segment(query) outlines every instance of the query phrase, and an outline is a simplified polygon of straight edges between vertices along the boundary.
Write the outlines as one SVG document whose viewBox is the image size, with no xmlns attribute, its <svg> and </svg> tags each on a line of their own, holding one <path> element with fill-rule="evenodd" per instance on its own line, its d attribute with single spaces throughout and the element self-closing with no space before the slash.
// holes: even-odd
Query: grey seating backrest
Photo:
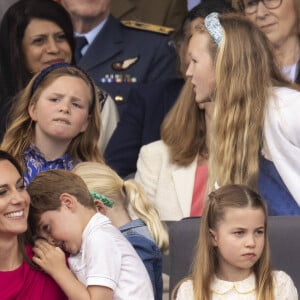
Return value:
<svg viewBox="0 0 300 300">
<path fill-rule="evenodd" d="M 298 290 L 298 294 L 300 291 L 300 216 L 270 216 L 268 219 L 268 228 L 271 253 L 271 262 L 274 269 L 282 270 L 289 274 L 293 280 Z M 186 218 L 179 221 L 168 224 L 170 239 L 170 251 L 169 255 L 170 271 L 170 292 L 179 281 L 190 273 L 191 269 L 191 266 L 196 248 L 199 232 L 201 218 Z"/>
</svg>

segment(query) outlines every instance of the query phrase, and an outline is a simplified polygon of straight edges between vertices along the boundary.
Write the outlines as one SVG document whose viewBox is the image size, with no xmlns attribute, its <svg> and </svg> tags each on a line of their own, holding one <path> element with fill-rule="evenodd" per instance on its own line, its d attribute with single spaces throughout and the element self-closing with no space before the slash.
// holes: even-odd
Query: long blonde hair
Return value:
<svg viewBox="0 0 300 300">
<path fill-rule="evenodd" d="M 264 248 L 261 256 L 252 268 L 256 279 L 256 288 L 257 300 L 274 300 L 273 289 L 273 281 L 272 270 L 270 264 L 270 256 L 269 243 L 267 235 L 267 209 L 263 199 L 260 195 L 246 186 L 233 184 L 224 186 L 209 194 L 208 199 L 205 204 L 205 206 L 201 221 L 200 230 L 200 235 L 198 241 L 196 254 L 193 265 L 193 270 L 191 276 L 183 280 L 179 284 L 188 279 L 192 280 L 193 286 L 194 300 L 211 300 L 211 292 L 210 287 L 214 276 L 218 270 L 218 254 L 216 249 L 211 240 L 210 229 L 215 229 L 224 218 L 225 210 L 232 208 L 249 208 L 260 209 L 264 212 L 265 220 Z M 173 300 L 178 286 L 178 284 L 173 292 Z"/>
<path fill-rule="evenodd" d="M 169 244 L 168 239 L 168 234 L 165 228 L 159 218 L 159 216 L 154 206 L 147 198 L 141 186 L 133 179 L 124 180 L 118 176 L 118 174 L 109 167 L 103 164 L 91 162 L 81 162 L 72 171 L 83 179 L 90 190 L 101 194 L 115 201 L 115 205 L 119 205 L 123 207 L 128 211 L 129 204 L 137 216 L 145 222 L 158 247 L 164 252 L 166 252 Z"/>
<path fill-rule="evenodd" d="M 90 117 L 90 121 L 86 130 L 74 137 L 69 146 L 67 151 L 74 160 L 79 161 L 96 161 L 103 162 L 103 158 L 97 145 L 98 140 L 100 135 L 101 123 L 99 103 L 98 92 L 97 88 L 86 74 L 78 68 L 73 66 L 66 66 L 52 70 L 47 74 L 33 91 L 33 85 L 37 77 L 40 76 L 40 73 L 36 74 L 31 80 L 24 90 L 19 93 L 13 106 L 10 119 L 11 121 L 1 144 L 1 148 L 14 156 L 23 167 L 25 166 L 24 161 L 24 151 L 31 145 L 34 135 L 35 125 L 30 116 L 28 110 L 31 104 L 37 102 L 43 90 L 59 77 L 66 76 L 71 76 L 80 78 L 86 83 L 89 88 L 91 97 L 90 102 L 90 109 L 89 113 Z"/>
<path fill-rule="evenodd" d="M 263 33 L 253 24 L 244 17 L 237 14 L 219 15 L 220 22 L 223 28 L 223 38 L 216 57 L 216 88 L 214 102 L 214 114 L 212 122 L 212 135 L 210 139 L 209 175 L 208 186 L 209 191 L 213 190 L 215 182 L 220 186 L 231 183 L 240 183 L 249 185 L 252 189 L 257 189 L 259 151 L 262 144 L 262 137 L 265 108 L 273 86 L 292 86 L 281 74 L 278 68 L 269 42 Z"/>
</svg>

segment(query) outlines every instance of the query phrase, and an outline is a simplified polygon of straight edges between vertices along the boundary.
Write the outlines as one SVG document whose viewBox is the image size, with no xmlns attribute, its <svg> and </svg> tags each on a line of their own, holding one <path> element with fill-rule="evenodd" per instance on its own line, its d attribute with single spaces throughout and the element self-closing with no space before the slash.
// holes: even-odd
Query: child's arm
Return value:
<svg viewBox="0 0 300 300">
<path fill-rule="evenodd" d="M 63 251 L 59 247 L 55 247 L 51 245 L 45 240 L 37 240 L 33 249 L 35 254 L 32 259 L 34 263 L 35 263 L 39 266 L 54 279 L 64 292 L 69 299 L 70 300 L 99 300 L 103 299 L 108 300 L 113 298 L 113 291 L 107 287 L 101 286 L 90 286 L 87 288 L 78 280 L 75 277 L 66 264 L 65 255 Z"/>
</svg>

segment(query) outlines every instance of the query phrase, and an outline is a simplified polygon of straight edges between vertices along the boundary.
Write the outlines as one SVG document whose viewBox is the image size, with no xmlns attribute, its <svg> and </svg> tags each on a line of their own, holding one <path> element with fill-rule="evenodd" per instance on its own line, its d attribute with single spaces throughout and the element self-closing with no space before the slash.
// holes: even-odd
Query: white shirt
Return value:
<svg viewBox="0 0 300 300">
<path fill-rule="evenodd" d="M 242 281 L 236 282 L 232 282 L 221 280 L 216 277 L 214 279 L 211 287 L 212 295 L 212 300 L 256 300 L 255 279 L 254 273 L 249 276 L 249 277 Z M 298 295 L 297 290 L 291 278 L 285 272 L 281 271 L 273 271 L 274 283 L 274 300 L 298 300 Z M 183 283 L 179 288 L 177 295 L 176 300 L 193 300 L 193 285 L 191 279 Z"/>
<path fill-rule="evenodd" d="M 113 300 L 154 300 L 152 285 L 145 266 L 132 246 L 116 227 L 113 226 L 108 218 L 97 212 L 91 219 L 85 229 L 82 236 L 82 245 L 79 253 L 69 257 L 68 261 L 71 270 L 79 280 L 86 286 L 95 285 L 108 287 L 114 291 Z"/>
<path fill-rule="evenodd" d="M 300 206 L 300 188 L 299 184 L 300 168 L 300 120 L 299 116 L 300 106 L 300 92 L 293 89 L 282 87 L 273 88 L 273 91 L 267 105 L 264 123 L 264 135 L 262 153 L 266 158 L 273 162 L 283 181 L 295 200 Z"/>
<path fill-rule="evenodd" d="M 86 33 L 82 34 L 75 32 L 75 37 L 82 37 L 84 36 L 87 40 L 88 44 L 84 46 L 81 50 L 82 57 L 85 53 L 86 53 L 89 47 L 92 43 L 96 37 L 99 32 L 100 32 L 107 21 L 107 18 L 101 22 L 95 27 L 90 31 Z"/>
</svg>

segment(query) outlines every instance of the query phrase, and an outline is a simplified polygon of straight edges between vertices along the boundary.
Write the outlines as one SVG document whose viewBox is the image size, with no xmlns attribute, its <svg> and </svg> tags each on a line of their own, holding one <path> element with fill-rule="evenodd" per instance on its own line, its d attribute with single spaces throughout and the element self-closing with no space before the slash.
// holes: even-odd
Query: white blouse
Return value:
<svg viewBox="0 0 300 300">
<path fill-rule="evenodd" d="M 232 282 L 221 280 L 215 276 L 213 282 L 211 286 L 212 296 L 211 300 L 256 300 L 255 279 L 254 273 L 247 278 L 238 282 Z M 273 271 L 274 283 L 274 292 L 275 300 L 298 300 L 298 295 L 297 290 L 292 280 L 289 275 L 282 271 Z M 193 300 L 193 285 L 191 280 L 186 280 L 179 288 L 177 294 L 176 300 Z"/>
</svg>

